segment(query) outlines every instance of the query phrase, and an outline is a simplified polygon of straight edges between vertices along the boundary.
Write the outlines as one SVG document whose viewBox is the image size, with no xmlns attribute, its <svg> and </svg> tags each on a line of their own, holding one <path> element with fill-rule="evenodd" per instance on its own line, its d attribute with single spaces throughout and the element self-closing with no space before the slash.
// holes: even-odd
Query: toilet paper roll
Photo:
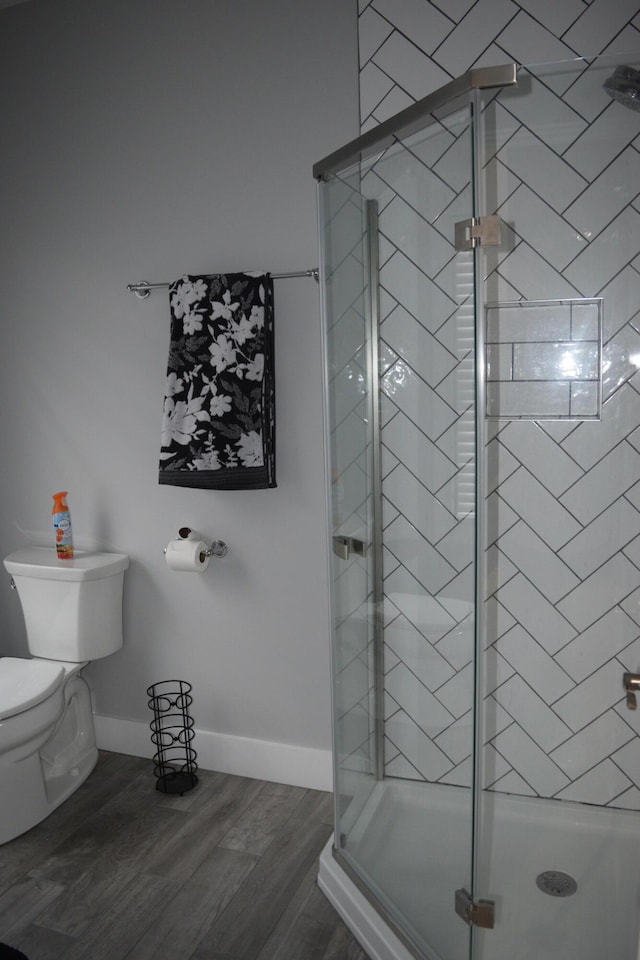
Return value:
<svg viewBox="0 0 640 960">
<path fill-rule="evenodd" d="M 209 546 L 202 540 L 178 539 L 169 542 L 166 548 L 165 557 L 167 565 L 173 570 L 187 572 L 202 572 L 207 569 L 211 558 L 206 555 Z"/>
</svg>

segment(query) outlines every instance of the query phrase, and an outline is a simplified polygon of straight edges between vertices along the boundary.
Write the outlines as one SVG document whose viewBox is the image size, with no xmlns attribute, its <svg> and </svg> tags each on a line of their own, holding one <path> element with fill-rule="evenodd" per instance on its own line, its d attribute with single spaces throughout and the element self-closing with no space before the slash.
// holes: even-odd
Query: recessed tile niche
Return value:
<svg viewBox="0 0 640 960">
<path fill-rule="evenodd" d="M 581 299 L 518 301 L 487 304 L 485 308 L 486 330 L 486 414 L 488 419 L 559 419 L 600 420 L 602 396 L 602 299 Z"/>
</svg>

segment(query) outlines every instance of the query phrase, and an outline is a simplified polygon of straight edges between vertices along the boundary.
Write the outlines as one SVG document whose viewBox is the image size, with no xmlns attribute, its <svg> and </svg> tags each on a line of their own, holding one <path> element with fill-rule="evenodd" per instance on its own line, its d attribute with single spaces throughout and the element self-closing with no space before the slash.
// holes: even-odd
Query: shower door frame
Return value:
<svg viewBox="0 0 640 960">
<path fill-rule="evenodd" d="M 313 175 L 319 185 L 345 169 L 353 166 L 428 126 L 432 113 L 469 94 L 471 110 L 477 103 L 477 91 L 517 85 L 518 64 L 508 63 L 497 66 L 472 69 L 314 164 Z M 477 515 L 475 531 L 474 699 L 474 755 L 472 785 L 472 849 L 477 843 L 480 800 L 481 729 L 479 724 L 481 691 L 478 675 L 484 643 L 481 599 L 485 562 Z M 377 332 L 379 327 L 378 264 L 373 240 L 377 220 L 376 203 L 367 202 L 368 260 L 365 271 L 369 282 L 368 301 L 368 327 L 371 338 L 368 351 L 368 367 L 372 379 L 374 427 L 380 427 L 375 403 L 378 379 L 377 364 Z M 475 363 L 475 389 L 476 505 L 484 496 L 483 459 L 480 455 L 484 442 L 484 394 L 485 372 L 478 358 L 484 356 L 484 334 L 481 323 L 476 322 Z M 334 838 L 331 853 L 352 882 L 412 953 L 419 947 L 396 923 L 384 906 L 343 856 Z M 374 498 L 374 590 L 380 586 L 380 515 L 381 483 L 378 454 L 374 454 L 372 483 Z M 479 177 L 476 164 L 481 133 L 477 115 L 473 122 L 472 147 L 474 162 L 472 173 L 473 205 L 477 215 L 479 200 Z M 376 779 L 383 779 L 381 720 L 382 714 L 379 708 L 376 712 Z M 381 659 L 381 637 L 379 604 L 375 604 L 374 645 L 376 661 Z M 481 316 L 482 304 L 481 278 L 476 268 L 474 292 L 476 317 Z M 329 403 L 325 395 L 325 449 L 329 451 Z M 472 897 L 477 896 L 476 867 L 477 857 L 472 856 Z M 325 275 L 322 237 L 319 236 L 321 286 Z M 381 670 L 377 670 L 375 697 L 381 698 Z M 331 501 L 327 494 L 327 518 L 331 518 Z M 469 243 L 474 248 L 480 241 Z"/>
</svg>

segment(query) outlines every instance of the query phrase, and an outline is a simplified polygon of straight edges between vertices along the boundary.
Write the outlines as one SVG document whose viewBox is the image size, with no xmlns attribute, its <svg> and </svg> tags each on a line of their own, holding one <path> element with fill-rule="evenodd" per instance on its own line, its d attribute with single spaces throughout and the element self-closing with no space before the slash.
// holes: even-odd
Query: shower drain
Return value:
<svg viewBox="0 0 640 960">
<path fill-rule="evenodd" d="M 536 884 L 543 893 L 556 897 L 567 897 L 573 895 L 577 890 L 577 884 L 573 877 L 561 871 L 545 871 L 536 877 Z"/>
</svg>

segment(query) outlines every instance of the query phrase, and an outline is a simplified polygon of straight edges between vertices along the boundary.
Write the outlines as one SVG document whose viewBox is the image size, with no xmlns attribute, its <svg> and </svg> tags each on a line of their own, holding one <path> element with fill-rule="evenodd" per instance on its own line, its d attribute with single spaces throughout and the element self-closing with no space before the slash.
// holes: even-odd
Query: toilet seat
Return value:
<svg viewBox="0 0 640 960">
<path fill-rule="evenodd" d="M 0 661 L 0 720 L 5 720 L 23 712 L 47 699 L 62 684 L 65 673 L 64 666 L 59 662 L 34 659 L 3 657 Z"/>
</svg>

